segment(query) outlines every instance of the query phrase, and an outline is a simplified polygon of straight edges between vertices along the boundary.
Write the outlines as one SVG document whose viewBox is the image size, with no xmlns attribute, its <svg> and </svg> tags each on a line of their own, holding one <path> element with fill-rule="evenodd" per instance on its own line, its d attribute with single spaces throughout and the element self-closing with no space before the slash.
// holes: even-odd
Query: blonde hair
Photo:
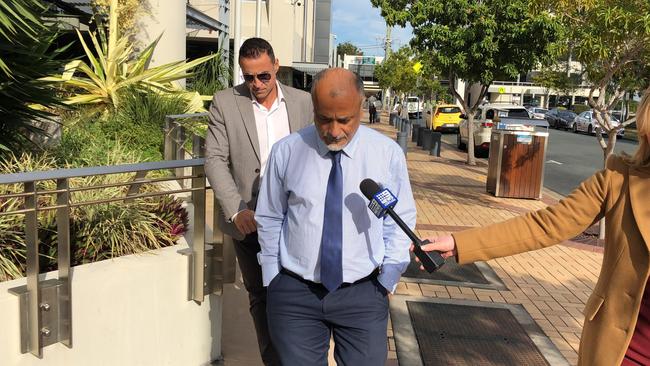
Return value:
<svg viewBox="0 0 650 366">
<path fill-rule="evenodd" d="M 637 110 L 636 117 L 636 122 L 638 134 L 639 146 L 634 155 L 630 156 L 624 156 L 625 161 L 631 166 L 636 167 L 650 166 L 650 145 L 648 141 L 648 137 L 650 134 L 650 90 L 647 90 L 642 98 Z"/>
</svg>

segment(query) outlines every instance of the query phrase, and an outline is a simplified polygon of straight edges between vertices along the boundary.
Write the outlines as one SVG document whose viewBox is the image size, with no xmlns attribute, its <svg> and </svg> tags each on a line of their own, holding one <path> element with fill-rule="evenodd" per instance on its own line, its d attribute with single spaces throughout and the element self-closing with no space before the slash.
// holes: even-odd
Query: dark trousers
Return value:
<svg viewBox="0 0 650 366">
<path fill-rule="evenodd" d="M 256 232 L 247 236 L 241 241 L 233 240 L 236 253 L 243 279 L 244 285 L 249 295 L 250 312 L 254 322 L 260 352 L 263 362 L 267 366 L 281 366 L 280 359 L 271 341 L 269 333 L 266 309 L 267 301 L 267 292 L 265 287 L 263 287 L 261 267 L 258 262 L 257 253 L 261 251 Z"/>
<path fill-rule="evenodd" d="M 322 285 L 296 278 L 292 275 L 282 272 L 272 280 L 268 287 L 267 311 L 272 339 L 284 366 L 327 366 L 327 356 L 331 335 L 335 342 L 334 356 L 338 366 L 384 366 L 387 358 L 387 338 L 388 300 L 386 292 L 375 278 L 345 287 L 329 293 Z"/>
<path fill-rule="evenodd" d="M 371 123 L 371 124 L 376 122 L 376 110 L 370 110 L 369 113 L 369 123 Z"/>
</svg>

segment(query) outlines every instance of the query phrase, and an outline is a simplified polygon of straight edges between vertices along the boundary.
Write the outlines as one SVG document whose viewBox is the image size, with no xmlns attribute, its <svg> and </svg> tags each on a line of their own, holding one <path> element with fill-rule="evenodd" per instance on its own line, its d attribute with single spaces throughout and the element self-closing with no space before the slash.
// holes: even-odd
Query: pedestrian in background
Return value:
<svg viewBox="0 0 650 366">
<path fill-rule="evenodd" d="M 602 268 L 593 293 L 587 302 L 584 311 L 585 319 L 580 343 L 578 364 L 584 366 L 650 365 L 650 290 L 648 284 L 650 266 L 650 91 L 646 91 L 637 111 L 637 124 L 639 140 L 639 148 L 633 156 L 623 155 L 610 157 L 604 170 L 598 172 L 581 184 L 575 191 L 555 205 L 510 220 L 485 227 L 455 233 L 449 236 L 427 238 L 434 243 L 423 246 L 426 251 L 441 251 L 444 257 L 455 256 L 459 264 L 463 264 L 506 256 L 550 246 L 576 236 L 596 222 L 605 218 L 606 236 Z"/>
<path fill-rule="evenodd" d="M 371 124 L 376 123 L 376 118 L 377 110 L 374 102 L 369 102 L 369 123 Z"/>
</svg>

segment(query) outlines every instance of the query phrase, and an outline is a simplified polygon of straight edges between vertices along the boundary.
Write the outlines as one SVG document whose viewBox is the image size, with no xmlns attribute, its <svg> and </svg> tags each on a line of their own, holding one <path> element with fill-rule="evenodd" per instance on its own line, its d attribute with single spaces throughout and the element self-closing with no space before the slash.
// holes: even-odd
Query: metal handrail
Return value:
<svg viewBox="0 0 650 366">
<path fill-rule="evenodd" d="M 204 233 L 205 211 L 205 189 L 204 158 L 184 160 L 153 162 L 120 165 L 30 172 L 0 175 L 0 185 L 22 184 L 24 193 L 18 194 L 12 193 L 0 195 L 0 198 L 24 198 L 23 209 L 11 210 L 0 213 L 0 215 L 16 215 L 21 214 L 25 216 L 26 271 L 27 285 L 10 289 L 10 292 L 19 296 L 21 307 L 20 321 L 21 325 L 21 351 L 25 353 L 29 352 L 40 358 L 44 346 L 60 342 L 71 348 L 72 344 L 72 313 L 70 271 L 71 266 L 70 231 L 70 210 L 75 207 L 141 198 L 191 192 L 192 200 L 195 204 L 193 219 L 193 251 L 205 251 Z M 194 183 L 192 187 L 172 190 L 141 193 L 130 189 L 125 196 L 82 202 L 72 202 L 71 193 L 80 188 L 70 189 L 70 180 L 74 178 L 115 174 L 136 173 L 136 183 L 140 185 L 160 181 L 161 178 L 145 179 L 147 172 L 169 169 L 174 170 L 180 167 L 193 169 L 190 178 Z M 56 209 L 57 235 L 57 279 L 53 281 L 40 281 L 39 247 L 38 236 L 38 212 Z M 41 191 L 37 188 L 40 181 L 56 180 L 58 189 Z M 39 197 L 56 195 L 56 203 L 39 207 Z M 135 181 L 127 181 L 110 185 L 131 187 Z M 109 185 L 90 185 L 81 189 L 102 189 Z M 201 146 L 200 138 L 196 138 L 195 146 Z M 179 177 L 168 177 L 168 181 Z"/>
<path fill-rule="evenodd" d="M 190 193 L 193 205 L 192 228 L 192 247 L 179 252 L 189 257 L 189 270 L 188 299 L 201 303 L 207 294 L 222 293 L 223 283 L 234 283 L 236 263 L 232 238 L 223 235 L 216 222 L 220 211 L 217 200 L 213 199 L 213 214 L 212 237 L 206 246 L 206 190 L 207 186 L 203 160 L 205 142 L 203 138 L 189 133 L 179 120 L 208 116 L 204 113 L 200 114 L 167 116 L 165 122 L 164 161 L 106 166 L 27 172 L 0 175 L 0 185 L 23 184 L 23 192 L 1 194 L 0 199 L 23 198 L 24 204 L 22 208 L 0 213 L 0 215 L 24 215 L 26 254 L 26 269 L 27 285 L 8 290 L 20 298 L 21 353 L 31 353 L 41 359 L 43 347 L 59 342 L 72 348 L 72 330 L 70 222 L 70 210 L 75 207 L 181 193 Z M 38 211 L 56 210 L 57 234 L 57 254 L 58 275 L 56 279 L 39 281 Z M 124 196 L 81 202 L 72 202 L 72 194 L 81 191 L 120 187 L 129 187 Z M 93 176 L 136 173 L 132 181 L 92 185 L 81 187 L 70 187 L 70 179 Z M 141 185 L 174 180 L 179 183 L 180 188 L 153 192 L 138 193 Z M 173 174 L 168 177 L 145 178 L 148 172 L 168 170 Z M 56 180 L 56 189 L 38 190 L 38 182 Z M 45 196 L 56 197 L 56 203 L 43 204 L 38 198 Z M 192 151 L 188 152 L 185 145 L 187 135 L 191 135 Z M 188 153 L 195 158 L 186 159 Z M 184 184 L 189 180 L 192 184 Z"/>
<path fill-rule="evenodd" d="M 141 171 L 150 171 L 170 169 L 175 169 L 181 167 L 190 167 L 203 166 L 206 160 L 202 158 L 196 159 L 149 162 L 117 165 L 113 166 L 102 166 L 66 169 L 62 169 L 47 171 L 38 171 L 18 173 L 6 174 L 0 175 L 0 184 L 12 184 L 33 181 L 64 179 L 100 175 L 104 175 L 124 173 L 131 173 Z"/>
</svg>

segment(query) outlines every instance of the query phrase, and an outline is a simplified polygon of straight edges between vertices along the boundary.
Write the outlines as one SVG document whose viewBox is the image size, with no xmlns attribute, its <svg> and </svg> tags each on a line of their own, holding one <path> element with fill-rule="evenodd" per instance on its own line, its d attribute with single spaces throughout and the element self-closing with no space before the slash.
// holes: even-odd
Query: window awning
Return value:
<svg viewBox="0 0 650 366">
<path fill-rule="evenodd" d="M 310 75 L 314 75 L 323 70 L 330 67 L 329 66 L 328 64 L 317 63 L 297 62 L 293 62 L 292 64 L 292 68 Z"/>
</svg>

